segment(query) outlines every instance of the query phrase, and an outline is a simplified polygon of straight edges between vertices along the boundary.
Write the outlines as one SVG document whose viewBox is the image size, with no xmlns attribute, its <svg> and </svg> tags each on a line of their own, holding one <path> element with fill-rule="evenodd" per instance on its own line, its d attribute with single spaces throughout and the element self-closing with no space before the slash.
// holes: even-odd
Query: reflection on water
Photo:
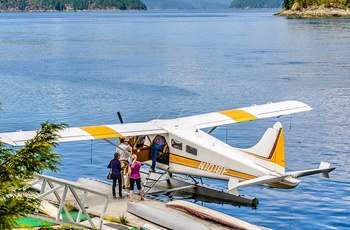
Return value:
<svg viewBox="0 0 350 230">
<path fill-rule="evenodd" d="M 198 12 L 193 11 L 159 12 L 29 13 L 0 13 L 0 99 L 3 109 L 0 114 L 0 130 L 7 131 L 38 129 L 40 123 L 47 120 L 67 123 L 72 126 L 93 125 L 118 123 L 117 111 L 121 112 L 125 122 L 145 121 L 158 118 L 170 118 L 258 104 L 294 99 L 305 102 L 314 108 L 309 112 L 279 118 L 285 128 L 286 156 L 287 170 L 291 171 L 318 167 L 320 161 L 330 162 L 337 168 L 328 180 L 316 176 L 306 177 L 296 189 L 288 191 L 258 187 L 240 189 L 241 194 L 259 198 L 260 203 L 257 210 L 210 204 L 205 205 L 234 216 L 263 226 L 278 229 L 349 229 L 349 168 L 349 118 L 349 58 L 350 21 L 342 19 L 306 19 L 294 20 L 272 16 L 274 11 L 234 11 Z M 108 163 L 115 149 L 104 141 L 63 143 L 55 150 L 63 154 L 61 171 L 56 176 L 72 180 L 82 177 L 92 177 L 104 180 Z M 266 129 L 272 126 L 278 119 L 268 119 L 217 128 L 213 134 L 236 147 L 248 147 L 254 145 L 261 137 Z M 213 184 L 226 189 L 228 182 L 207 180 Z"/>
</svg>

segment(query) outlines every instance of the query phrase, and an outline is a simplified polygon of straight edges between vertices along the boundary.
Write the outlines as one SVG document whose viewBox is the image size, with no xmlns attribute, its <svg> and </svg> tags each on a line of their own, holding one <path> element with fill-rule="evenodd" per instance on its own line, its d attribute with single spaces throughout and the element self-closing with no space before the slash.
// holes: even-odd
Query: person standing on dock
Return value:
<svg viewBox="0 0 350 230">
<path fill-rule="evenodd" d="M 122 169 L 121 174 L 121 180 L 122 188 L 125 189 L 125 188 L 129 189 L 130 184 L 130 180 L 128 172 L 128 168 L 130 156 L 132 151 L 132 149 L 128 143 L 126 138 L 120 138 L 120 144 L 117 148 L 116 150 L 120 155 L 120 160 Z M 124 178 L 125 175 L 125 180 Z"/>
<path fill-rule="evenodd" d="M 114 159 L 112 159 L 107 167 L 112 169 L 112 179 L 113 181 L 112 186 L 112 190 L 113 198 L 116 199 L 116 192 L 115 190 L 117 180 L 118 182 L 118 186 L 119 198 L 121 199 L 123 198 L 122 193 L 121 174 L 121 169 L 122 171 L 120 160 L 119 162 L 120 155 L 117 151 L 114 155 Z"/>
<path fill-rule="evenodd" d="M 130 185 L 129 194 L 130 202 L 134 201 L 133 200 L 133 195 L 134 185 L 136 181 L 137 189 L 139 190 L 139 194 L 141 198 L 141 200 L 144 200 L 143 191 L 142 192 L 141 181 L 140 169 L 141 167 L 141 162 L 137 161 L 137 156 L 138 155 L 134 154 L 132 156 L 132 163 L 129 164 L 129 170 L 128 172 L 130 176 Z"/>
</svg>

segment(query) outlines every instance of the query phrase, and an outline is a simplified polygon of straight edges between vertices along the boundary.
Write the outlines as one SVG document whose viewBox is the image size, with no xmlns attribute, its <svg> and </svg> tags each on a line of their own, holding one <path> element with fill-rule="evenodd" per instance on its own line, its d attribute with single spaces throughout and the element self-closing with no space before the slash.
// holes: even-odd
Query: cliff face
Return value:
<svg viewBox="0 0 350 230">
<path fill-rule="evenodd" d="M 68 11 L 91 10 L 148 10 L 145 4 L 139 0 L 0 0 L 0 11 L 3 12 L 26 11 Z"/>
</svg>

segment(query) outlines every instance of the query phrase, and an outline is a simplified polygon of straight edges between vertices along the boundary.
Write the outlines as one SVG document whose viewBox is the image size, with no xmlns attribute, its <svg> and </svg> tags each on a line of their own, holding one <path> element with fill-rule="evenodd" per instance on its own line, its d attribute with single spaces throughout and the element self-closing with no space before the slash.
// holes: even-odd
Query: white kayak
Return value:
<svg viewBox="0 0 350 230">
<path fill-rule="evenodd" d="M 242 220 L 236 218 L 217 211 L 189 202 L 179 200 L 176 200 L 166 203 L 167 208 L 168 207 L 169 207 L 182 210 L 197 216 L 203 219 L 208 219 L 233 228 L 243 229 L 250 230 L 256 230 L 267 229 L 262 227 L 251 224 Z"/>
<path fill-rule="evenodd" d="M 160 208 L 157 208 L 137 203 L 133 202 L 128 202 L 127 207 L 127 211 L 141 218 L 158 225 L 166 228 L 175 230 L 194 229 L 209 230 L 209 228 L 202 224 L 196 221 L 181 215 L 177 213 L 168 211 Z"/>
</svg>

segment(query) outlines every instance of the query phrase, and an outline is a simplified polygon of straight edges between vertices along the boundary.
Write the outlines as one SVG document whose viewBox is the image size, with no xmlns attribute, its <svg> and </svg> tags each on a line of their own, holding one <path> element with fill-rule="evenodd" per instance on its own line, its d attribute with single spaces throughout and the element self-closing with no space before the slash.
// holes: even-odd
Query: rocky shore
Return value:
<svg viewBox="0 0 350 230">
<path fill-rule="evenodd" d="M 308 8 L 304 9 L 292 10 L 284 10 L 278 13 L 274 14 L 276 16 L 284 16 L 292 18 L 350 18 L 350 9 L 345 9 L 329 8 L 325 8 L 319 7 L 321 8 L 314 9 Z"/>
</svg>

